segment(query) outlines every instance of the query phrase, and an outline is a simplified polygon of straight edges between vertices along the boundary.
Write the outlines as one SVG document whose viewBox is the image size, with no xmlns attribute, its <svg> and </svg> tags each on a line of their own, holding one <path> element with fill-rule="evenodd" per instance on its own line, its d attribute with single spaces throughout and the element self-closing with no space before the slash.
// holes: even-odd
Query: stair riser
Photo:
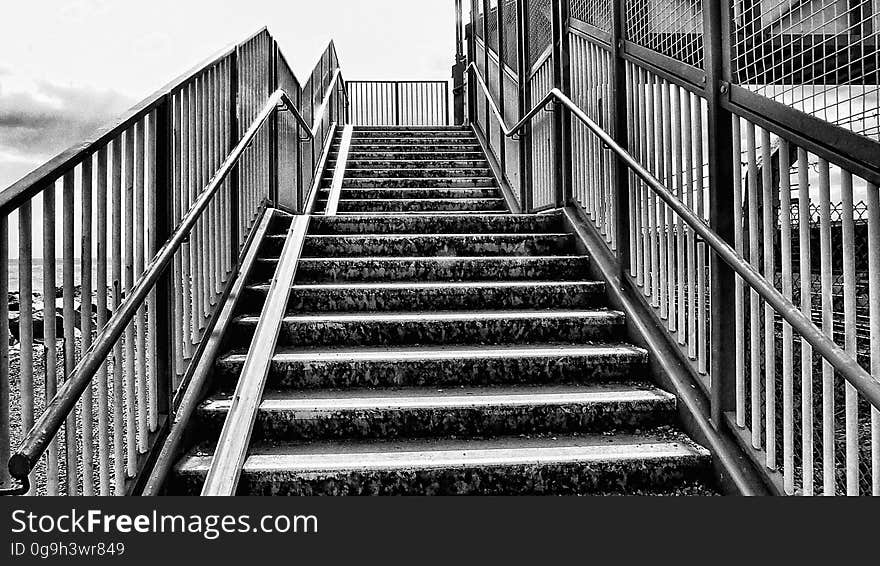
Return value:
<svg viewBox="0 0 880 566">
<path fill-rule="evenodd" d="M 406 146 L 428 146 L 433 147 L 462 146 L 479 147 L 476 139 L 472 136 L 464 137 L 460 136 L 452 137 L 432 137 L 424 136 L 422 137 L 372 137 L 368 138 L 354 137 L 352 139 L 351 146 L 357 148 L 381 145 Z"/>
<path fill-rule="evenodd" d="M 460 177 L 468 178 L 479 177 L 490 177 L 492 173 L 490 168 L 445 168 L 439 169 L 421 168 L 417 169 L 407 168 L 377 168 L 373 167 L 365 168 L 357 168 L 347 165 L 345 172 L 345 179 L 380 178 L 437 178 Z M 332 176 L 333 170 L 327 172 Z"/>
<path fill-rule="evenodd" d="M 455 234 L 474 233 L 522 233 L 563 232 L 561 216 L 555 215 L 521 216 L 509 215 L 494 215 L 478 216 L 419 217 L 368 217 L 364 218 L 350 217 L 312 217 L 309 228 L 311 234 L 402 234 L 451 233 Z M 290 223 L 289 218 L 273 226 L 273 230 L 285 230 Z"/>
<path fill-rule="evenodd" d="M 346 163 L 346 169 L 394 169 L 399 170 L 418 169 L 416 170 L 426 169 L 447 168 L 451 169 L 455 168 L 466 169 L 480 168 L 484 169 L 488 168 L 488 163 L 484 160 L 479 159 L 465 160 L 445 160 L 441 159 L 433 160 L 428 159 L 412 160 L 400 159 L 402 160 L 375 159 L 348 159 Z M 327 163 L 328 170 L 334 170 L 338 161 L 334 160 Z"/>
<path fill-rule="evenodd" d="M 501 260 L 483 259 L 452 259 L 439 261 L 427 259 L 418 259 L 402 261 L 392 261 L 361 259 L 303 259 L 299 262 L 296 280 L 301 283 L 341 282 L 452 281 L 543 280 L 556 280 L 569 281 L 583 279 L 589 261 L 583 257 L 566 258 L 513 258 Z M 253 281 L 265 281 L 270 279 L 275 269 L 275 263 L 271 260 L 259 260 L 254 267 Z"/>
<path fill-rule="evenodd" d="M 386 409 L 325 411 L 259 410 L 253 436 L 255 442 L 343 439 L 475 437 L 514 436 L 518 435 L 586 433 L 606 431 L 627 432 L 655 427 L 666 423 L 675 416 L 675 401 L 576 403 L 559 405 L 398 409 Z M 206 437 L 218 436 L 228 412 L 224 410 L 202 410 L 198 414 L 199 423 Z"/>
<path fill-rule="evenodd" d="M 563 495 L 578 495 L 628 493 L 641 490 L 651 491 L 660 486 L 669 489 L 710 478 L 709 458 L 694 456 L 674 458 L 659 458 L 618 462 L 572 463 L 553 463 L 507 466 L 500 465 L 468 466 L 458 468 L 407 470 L 365 470 L 359 471 L 296 473 L 279 470 L 260 472 L 243 471 L 239 487 L 239 495 L 300 495 Z M 176 489 L 188 493 L 198 493 L 204 479 L 203 474 L 188 473 L 178 475 Z"/>
<path fill-rule="evenodd" d="M 342 188 L 458 188 L 487 187 L 497 187 L 494 178 L 444 178 L 440 177 L 432 178 L 409 177 L 407 178 L 363 178 L 359 179 L 345 178 L 342 183 Z M 324 180 L 321 188 L 327 188 L 331 187 L 331 181 Z"/>
<path fill-rule="evenodd" d="M 439 130 L 409 131 L 361 131 L 355 130 L 352 134 L 352 139 L 396 138 L 412 139 L 431 138 L 458 138 L 472 140 L 474 139 L 473 134 L 468 131 L 462 130 L 451 130 L 447 131 Z"/>
<path fill-rule="evenodd" d="M 617 381 L 641 376 L 644 372 L 646 356 L 632 354 L 609 354 L 589 356 L 570 356 L 496 359 L 492 358 L 431 359 L 383 361 L 308 361 L 272 360 L 267 387 L 274 389 L 316 389 L 362 387 L 449 386 L 463 385 L 591 383 L 592 382 Z M 216 365 L 216 374 L 221 385 L 227 390 L 233 387 L 242 369 L 243 359 L 221 358 Z"/>
<path fill-rule="evenodd" d="M 603 304 L 605 297 L 602 283 L 586 283 L 566 287 L 558 286 L 515 288 L 509 287 L 446 287 L 405 289 L 388 288 L 380 290 L 354 288 L 292 288 L 288 308 L 292 312 L 371 312 L 394 311 L 436 311 L 464 309 L 483 309 L 494 310 L 512 308 L 528 309 L 581 308 L 593 308 Z M 266 288 L 246 288 L 239 302 L 237 315 L 259 313 L 265 300 Z"/>
<path fill-rule="evenodd" d="M 411 143 L 375 143 L 364 143 L 351 146 L 349 155 L 356 157 L 363 153 L 393 153 L 405 155 L 410 155 L 414 153 L 424 154 L 443 153 L 472 153 L 479 154 L 485 158 L 481 153 L 481 149 L 478 144 L 462 143 L 447 143 L 439 144 L 435 143 L 427 144 L 423 143 L 419 144 Z M 330 147 L 330 158 L 338 158 L 339 147 Z"/>
<path fill-rule="evenodd" d="M 347 188 L 341 191 L 341 199 L 435 199 L 458 198 L 499 198 L 500 190 L 494 187 L 479 187 L 477 188 L 370 188 L 365 189 Z M 329 189 L 321 189 L 318 196 L 326 199 L 329 193 Z"/>
<path fill-rule="evenodd" d="M 563 255 L 573 252 L 574 246 L 572 238 L 568 236 L 474 236 L 461 237 L 429 237 L 395 238 L 383 237 L 370 238 L 337 236 L 316 238 L 307 238 L 302 253 L 302 257 L 371 257 L 390 256 L 413 257 L 436 256 L 508 256 Z M 284 242 L 281 238 L 268 239 L 263 250 L 263 254 L 279 255 Z"/>
<path fill-rule="evenodd" d="M 278 346 L 314 347 L 327 346 L 353 347 L 366 346 L 452 345 L 545 343 L 552 342 L 577 343 L 608 341 L 620 337 L 623 327 L 623 317 L 600 317 L 592 318 L 570 317 L 553 318 L 460 320 L 445 321 L 433 320 L 410 320 L 404 321 L 366 320 L 354 322 L 308 321 L 284 320 L 278 339 Z M 236 336 L 240 345 L 248 345 L 256 329 L 256 319 L 235 321 L 232 335 Z"/>
<path fill-rule="evenodd" d="M 442 150 L 397 151 L 391 150 L 369 151 L 350 151 L 347 158 L 352 161 L 367 160 L 387 160 L 424 161 L 449 160 L 465 160 L 469 161 L 478 160 L 485 163 L 485 157 L 480 151 L 472 150 L 457 151 L 452 149 Z M 338 160 L 338 151 L 331 150 L 327 158 L 334 163 Z"/>
<path fill-rule="evenodd" d="M 338 212 L 369 212 L 384 213 L 450 211 L 503 211 L 505 207 L 503 199 L 443 199 L 439 200 L 423 199 L 415 200 L 393 199 L 383 200 L 340 200 L 338 206 Z"/>
</svg>

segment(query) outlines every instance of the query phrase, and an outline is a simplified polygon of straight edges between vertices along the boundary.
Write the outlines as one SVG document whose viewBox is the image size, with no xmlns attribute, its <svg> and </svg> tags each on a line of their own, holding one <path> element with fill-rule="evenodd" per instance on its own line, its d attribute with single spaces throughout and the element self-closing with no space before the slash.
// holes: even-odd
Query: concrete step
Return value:
<svg viewBox="0 0 880 566">
<path fill-rule="evenodd" d="M 584 278 L 590 259 L 585 256 L 541 256 L 503 257 L 466 257 L 326 258 L 302 258 L 298 265 L 296 281 L 300 283 L 383 282 L 419 281 L 424 282 L 453 281 L 542 280 L 577 281 Z M 252 282 L 267 282 L 274 275 L 277 260 L 273 258 L 258 258 L 253 269 Z"/>
<path fill-rule="evenodd" d="M 590 435 L 480 440 L 409 440 L 333 441 L 254 446 L 243 467 L 239 490 L 240 495 L 409 495 L 599 494 L 661 491 L 674 494 L 676 489 L 696 483 L 710 485 L 710 453 L 681 435 L 647 434 L 643 435 Z M 198 493 L 211 461 L 210 453 L 193 452 L 177 465 L 175 493 Z"/>
<path fill-rule="evenodd" d="M 360 348 L 278 348 L 272 358 L 267 383 L 268 389 L 326 389 L 360 387 L 450 386 L 471 385 L 589 383 L 639 378 L 644 374 L 647 351 L 627 344 L 543 344 L 538 345 L 448 346 L 427 346 Z M 215 366 L 215 377 L 222 390 L 232 391 L 245 361 L 247 350 L 232 350 L 220 357 Z"/>
<path fill-rule="evenodd" d="M 458 132 L 473 132 L 469 126 L 459 125 L 366 125 L 353 125 L 353 132 L 413 132 L 415 133 L 427 131 Z"/>
<path fill-rule="evenodd" d="M 369 151 L 355 148 L 351 148 L 348 156 L 349 160 L 357 161 L 362 160 L 389 160 L 420 161 L 443 160 L 476 160 L 485 161 L 485 155 L 479 149 L 471 149 L 460 151 L 452 149 L 435 150 L 431 149 L 425 150 L 413 150 L 407 147 L 407 151 L 383 150 L 375 150 Z M 338 150 L 331 149 L 327 159 L 334 162 L 338 160 Z"/>
<path fill-rule="evenodd" d="M 455 311 L 423 313 L 406 312 L 290 314 L 284 317 L 277 342 L 279 346 L 313 347 L 352 346 L 466 345 L 529 344 L 561 342 L 578 343 L 611 341 L 620 338 L 625 318 L 621 312 L 604 310 L 532 310 L 470 311 Z M 259 321 L 259 316 L 254 314 L 234 319 L 232 335 L 236 337 L 235 346 L 249 344 Z"/>
<path fill-rule="evenodd" d="M 367 146 L 385 145 L 404 146 L 427 146 L 436 147 L 459 146 L 478 146 L 478 142 L 474 136 L 457 136 L 453 137 L 445 136 L 437 136 L 433 137 L 425 136 L 375 136 L 366 138 L 353 136 L 351 143 L 352 146 L 359 148 Z"/>
<path fill-rule="evenodd" d="M 488 168 L 488 162 L 484 159 L 463 159 L 459 160 L 451 159 L 383 159 L 379 158 L 375 159 L 349 158 L 346 163 L 347 169 L 393 169 L 397 170 L 406 169 L 441 168 Z M 334 159 L 327 162 L 327 167 L 331 170 L 335 169 L 338 160 Z"/>
<path fill-rule="evenodd" d="M 340 198 L 338 205 L 338 211 L 351 213 L 366 212 L 418 212 L 453 211 L 505 212 L 506 204 L 503 198 L 457 198 L 435 199 L 356 199 Z"/>
<path fill-rule="evenodd" d="M 414 234 L 374 235 L 363 234 L 355 235 L 308 235 L 304 243 L 301 257 L 358 257 L 403 256 L 407 257 L 462 256 L 510 256 L 565 255 L 574 254 L 574 236 L 570 234 L 499 234 L 482 233 L 478 234 Z M 284 236 L 274 235 L 266 238 L 261 254 L 265 256 L 279 256 L 285 240 Z"/>
<path fill-rule="evenodd" d="M 588 433 L 609 430 L 631 432 L 657 427 L 674 418 L 676 403 L 675 396 L 645 384 L 593 384 L 585 386 L 578 385 L 471 387 L 444 389 L 433 388 L 327 391 L 274 391 L 266 393 L 261 402 L 253 434 L 253 442 L 366 438 L 490 437 L 544 434 Z M 218 436 L 232 404 L 232 396 L 219 393 L 202 403 L 197 412 L 199 425 L 206 437 Z"/>
<path fill-rule="evenodd" d="M 392 188 L 346 188 L 341 191 L 341 198 L 358 199 L 421 199 L 454 198 L 498 198 L 501 191 L 496 187 L 468 187 L 464 188 L 450 187 L 408 187 Z M 329 194 L 329 189 L 321 188 L 318 197 L 326 199 Z"/>
<path fill-rule="evenodd" d="M 385 283 L 294 285 L 291 290 L 288 308 L 293 312 L 382 312 L 395 311 L 430 312 L 460 309 L 464 310 L 481 309 L 564 309 L 595 308 L 605 303 L 604 282 L 591 281 L 558 282 L 554 281 L 502 281 L 498 282 L 436 283 Z M 258 312 L 268 291 L 268 285 L 248 286 L 242 299 L 239 313 Z"/>
<path fill-rule="evenodd" d="M 490 214 L 468 215 L 455 214 L 449 215 L 395 216 L 357 216 L 339 217 L 315 216 L 310 220 L 309 234 L 411 234 L 434 233 L 526 233 L 563 232 L 563 218 L 557 214 L 534 215 Z M 277 225 L 273 225 L 273 231 L 286 230 L 290 223 L 290 218 L 277 220 Z"/>
<path fill-rule="evenodd" d="M 419 178 L 470 177 L 468 178 L 491 177 L 492 173 L 488 167 L 484 168 L 421 168 L 417 169 L 401 168 L 355 168 L 348 164 L 345 170 L 345 178 L 408 178 L 412 177 Z M 327 172 L 335 175 L 335 169 Z"/>
<path fill-rule="evenodd" d="M 498 187 L 494 177 L 409 177 L 405 178 L 387 177 L 363 178 L 350 178 L 346 177 L 342 183 L 342 188 L 405 188 L 409 187 L 420 188 L 460 188 L 483 187 Z M 322 180 L 321 188 L 329 188 L 331 184 L 329 180 Z"/>
<path fill-rule="evenodd" d="M 414 130 L 367 130 L 354 129 L 351 136 L 354 139 L 389 138 L 460 138 L 473 140 L 475 137 L 473 133 L 468 130 L 440 130 L 436 129 Z"/>
<path fill-rule="evenodd" d="M 350 150 L 356 157 L 363 153 L 372 153 L 381 152 L 385 153 L 408 154 L 417 153 L 421 154 L 450 153 L 477 153 L 484 156 L 479 144 L 458 142 L 441 144 L 435 143 L 428 144 L 381 142 L 381 140 L 376 140 L 369 143 L 361 143 L 353 145 Z M 331 148 L 330 158 L 338 158 L 338 148 Z"/>
</svg>

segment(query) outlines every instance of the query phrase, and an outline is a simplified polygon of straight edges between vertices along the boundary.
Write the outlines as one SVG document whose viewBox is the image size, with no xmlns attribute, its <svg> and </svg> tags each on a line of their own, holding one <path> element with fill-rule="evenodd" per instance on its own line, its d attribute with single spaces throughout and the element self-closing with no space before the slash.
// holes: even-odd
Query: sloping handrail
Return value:
<svg viewBox="0 0 880 566">
<path fill-rule="evenodd" d="M 84 355 L 31 429 L 26 433 L 17 450 L 9 460 L 9 473 L 22 484 L 14 493 L 26 493 L 29 489 L 29 474 L 49 445 L 116 343 L 161 277 L 172 262 L 175 254 L 187 239 L 201 216 L 245 151 L 250 146 L 259 130 L 280 105 L 299 117 L 298 121 L 304 121 L 290 98 L 283 89 L 278 89 L 269 98 L 240 141 L 227 157 L 182 219 L 171 235 L 146 268 L 142 276 Z M 310 139 L 314 135 L 310 129 L 306 131 Z M 332 89 L 336 82 L 332 82 L 327 89 Z"/>
<path fill-rule="evenodd" d="M 555 99 L 563 105 L 612 151 L 711 247 L 714 252 L 726 263 L 819 353 L 860 393 L 866 397 L 874 407 L 880 409 L 880 384 L 853 357 L 848 354 L 820 329 L 791 302 L 787 299 L 732 247 L 726 242 L 702 219 L 695 214 L 656 177 L 643 166 L 606 131 L 586 115 L 584 111 L 559 89 L 553 87 L 514 127 L 508 127 L 496 106 L 490 92 L 478 72 L 473 72 L 490 105 L 505 137 L 512 137 L 519 131 L 539 112 Z M 476 66 L 472 61 L 467 68 L 477 70 Z"/>
</svg>

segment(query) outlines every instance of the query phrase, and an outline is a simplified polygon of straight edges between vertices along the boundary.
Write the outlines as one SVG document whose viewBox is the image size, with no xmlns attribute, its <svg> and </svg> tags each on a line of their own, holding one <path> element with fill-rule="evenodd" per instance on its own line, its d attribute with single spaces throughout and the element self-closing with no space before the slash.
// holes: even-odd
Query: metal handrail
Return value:
<svg viewBox="0 0 880 566">
<path fill-rule="evenodd" d="M 478 72 L 473 72 L 484 92 L 505 137 L 512 137 L 519 131 L 540 111 L 555 99 L 564 106 L 589 129 L 612 151 L 709 245 L 716 254 L 726 263 L 820 354 L 860 393 L 866 397 L 874 407 L 880 408 L 880 383 L 855 360 L 822 331 L 789 300 L 770 283 L 732 247 L 718 236 L 706 222 L 695 214 L 656 177 L 646 169 L 605 130 L 586 115 L 584 111 L 559 89 L 553 87 L 514 127 L 507 127 L 489 91 Z M 472 61 L 467 68 L 478 69 Z"/>
<path fill-rule="evenodd" d="M 141 278 L 109 320 L 90 348 L 84 355 L 34 425 L 26 434 L 16 452 L 10 458 L 8 467 L 11 475 L 22 483 L 22 487 L 3 492 L 9 494 L 25 493 L 30 489 L 29 474 L 51 442 L 118 340 L 173 260 L 175 254 L 187 239 L 198 220 L 267 119 L 278 110 L 279 103 L 303 122 L 301 114 L 283 89 L 278 89 L 269 98 L 240 141 L 230 153 L 187 212 L 181 219 L 180 223 L 146 268 Z M 312 130 L 307 130 L 308 135 L 313 138 Z"/>
</svg>

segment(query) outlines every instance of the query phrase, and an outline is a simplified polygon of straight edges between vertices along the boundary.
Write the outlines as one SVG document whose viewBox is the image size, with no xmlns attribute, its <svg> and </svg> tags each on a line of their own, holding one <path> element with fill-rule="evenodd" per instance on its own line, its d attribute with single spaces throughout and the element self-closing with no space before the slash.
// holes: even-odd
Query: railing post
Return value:
<svg viewBox="0 0 880 566">
<path fill-rule="evenodd" d="M 625 0 L 612 0 L 612 48 L 614 55 L 612 70 L 612 94 L 611 109 L 613 120 L 613 134 L 620 147 L 629 150 L 628 130 L 629 118 L 627 114 L 627 99 L 626 62 L 623 57 L 624 17 L 625 12 L 624 5 Z M 617 251 L 621 282 L 627 273 L 627 268 L 630 264 L 630 204 L 629 169 L 619 156 L 616 160 L 613 191 L 615 195 L 614 207 Z"/>
<path fill-rule="evenodd" d="M 482 0 L 483 12 L 482 26 L 483 34 L 483 53 L 484 67 L 483 74 L 487 87 L 491 89 L 490 71 L 489 42 L 488 24 L 489 16 L 489 0 Z M 491 121 L 490 106 L 487 102 L 485 106 L 485 127 L 483 132 L 485 136 L 487 146 L 491 150 Z"/>
<path fill-rule="evenodd" d="M 517 0 L 517 33 L 518 37 L 517 54 L 518 94 L 518 115 L 520 119 L 528 112 L 531 106 L 529 82 L 530 67 L 528 62 L 530 48 L 528 35 L 529 29 L 528 4 L 527 0 Z M 523 212 L 529 213 L 532 209 L 531 130 L 531 124 L 526 124 L 521 130 L 519 136 L 521 205 Z"/>
<path fill-rule="evenodd" d="M 553 113 L 553 164 L 556 198 L 556 207 L 562 207 L 568 203 L 572 196 L 571 177 L 571 125 L 570 112 L 561 104 L 554 102 Z M 566 94 L 570 94 L 569 25 L 569 0 L 552 0 L 552 27 L 553 79 L 554 87 Z"/>
<path fill-rule="evenodd" d="M 269 193 L 270 200 L 273 206 L 277 207 L 280 201 L 278 171 L 278 142 L 277 137 L 279 129 L 277 123 L 279 116 L 276 111 L 273 116 L 267 121 L 269 146 L 268 151 Z M 268 58 L 268 89 L 270 97 L 278 87 L 277 74 L 277 45 L 274 39 L 270 39 Z"/>
<path fill-rule="evenodd" d="M 463 22 L 462 5 L 462 0 L 455 0 L 456 30 L 456 51 L 455 62 L 452 69 L 453 89 L 453 103 L 454 125 L 460 125 L 464 124 L 464 71 L 466 64 L 463 42 L 464 39 L 462 26 Z"/>
<path fill-rule="evenodd" d="M 231 265 L 238 265 L 240 246 L 239 200 L 240 184 L 240 167 L 236 166 L 229 176 L 229 183 L 230 233 L 231 247 L 229 251 L 231 255 Z M 229 87 L 230 99 L 230 113 L 229 117 L 231 134 L 227 151 L 234 149 L 240 138 L 238 114 L 238 70 L 239 48 L 237 47 L 230 55 L 230 83 Z"/>
<path fill-rule="evenodd" d="M 179 333 L 182 329 L 175 329 L 172 324 L 174 303 L 173 266 L 169 266 L 156 284 L 156 321 L 150 321 L 155 325 L 157 341 L 155 345 L 155 355 L 157 403 L 157 415 L 167 416 L 169 424 L 173 417 L 174 384 L 176 368 L 173 360 L 175 339 L 183 339 L 183 336 L 175 336 L 175 330 Z M 155 213 L 156 223 L 153 232 L 153 250 L 159 250 L 170 237 L 174 229 L 172 221 L 172 204 L 174 200 L 172 178 L 173 158 L 172 95 L 168 94 L 156 109 L 155 169 L 156 175 L 154 186 L 157 194 L 151 196 L 156 207 Z"/>
<path fill-rule="evenodd" d="M 739 219 L 734 218 L 733 182 L 734 176 L 732 114 L 721 106 L 722 97 L 729 91 L 730 77 L 730 3 L 713 0 L 703 0 L 705 39 L 705 68 L 707 75 L 709 202 L 709 225 L 729 245 L 734 246 L 734 225 Z M 730 311 L 735 299 L 735 277 L 732 269 L 713 254 L 710 261 L 711 347 L 711 417 L 716 428 L 721 428 L 724 413 L 735 408 L 735 321 Z"/>
<path fill-rule="evenodd" d="M 470 1 L 470 25 L 466 30 L 466 37 L 468 45 L 468 62 L 476 64 L 476 0 Z M 468 91 L 468 121 L 473 126 L 476 122 L 476 102 L 477 90 L 475 86 L 476 79 L 470 75 L 476 73 L 476 68 L 470 68 L 467 81 Z"/>
<path fill-rule="evenodd" d="M 498 108 L 502 117 L 506 117 L 505 108 L 505 101 L 504 78 L 505 77 L 503 55 L 504 57 L 504 18 L 503 20 L 504 10 L 503 6 L 505 0 L 501 0 L 497 2 L 496 14 L 497 22 L 497 38 L 498 46 L 497 50 L 498 58 Z M 499 133 L 499 159 L 502 175 L 506 177 L 506 142 L 503 134 Z"/>
</svg>

